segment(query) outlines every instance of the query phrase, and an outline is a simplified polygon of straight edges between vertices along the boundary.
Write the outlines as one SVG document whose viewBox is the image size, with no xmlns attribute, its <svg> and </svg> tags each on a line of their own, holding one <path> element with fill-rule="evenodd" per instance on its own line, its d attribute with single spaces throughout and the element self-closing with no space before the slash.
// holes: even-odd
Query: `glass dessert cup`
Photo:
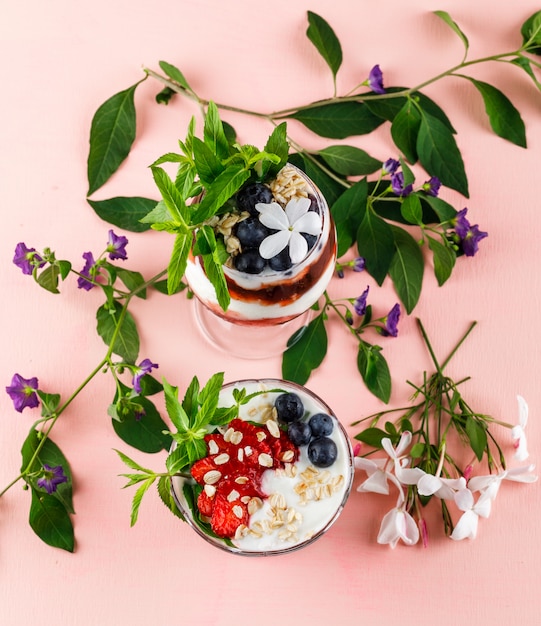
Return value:
<svg viewBox="0 0 541 626">
<path fill-rule="evenodd" d="M 268 266 L 259 273 L 248 273 L 235 269 L 232 259 L 223 266 L 231 301 L 227 311 L 223 311 L 219 305 L 214 288 L 206 275 L 201 258 L 190 256 L 185 275 L 189 286 L 195 296 L 195 315 L 200 328 L 210 342 L 230 355 L 248 358 L 265 358 L 281 354 L 285 350 L 288 338 L 311 319 L 311 308 L 320 298 L 329 284 L 335 268 L 336 254 L 336 236 L 335 229 L 327 203 L 316 185 L 300 170 L 291 164 L 287 164 L 278 176 L 285 172 L 293 175 L 295 180 L 304 186 L 304 192 L 311 201 L 310 211 L 315 211 L 321 221 L 320 231 L 317 236 L 313 236 L 306 256 L 300 261 L 283 270 L 274 270 Z M 281 197 L 282 206 L 287 204 L 287 199 Z"/>
<path fill-rule="evenodd" d="M 201 517 L 198 511 L 194 512 L 196 497 L 193 490 L 198 488 L 195 480 L 174 476 L 172 483 L 173 496 L 186 521 L 198 535 L 213 546 L 231 553 L 246 556 L 269 556 L 290 553 L 309 545 L 324 535 L 336 521 L 344 507 L 351 490 L 354 473 L 353 451 L 346 432 L 330 408 L 318 397 L 310 391 L 296 384 L 277 379 L 256 380 L 242 380 L 224 385 L 220 394 L 219 406 L 230 406 L 235 404 L 233 399 L 235 390 L 245 389 L 248 394 L 264 391 L 240 406 L 239 416 L 241 420 L 260 425 L 270 439 L 277 423 L 273 404 L 280 395 L 294 393 L 301 399 L 304 410 L 303 421 L 307 422 L 310 416 L 322 413 L 330 417 L 333 427 L 329 436 L 336 445 L 335 459 L 330 465 L 315 467 L 308 452 L 309 444 L 298 446 L 298 457 L 289 463 L 282 463 L 279 468 L 264 469 L 260 488 L 265 494 L 250 515 L 249 521 L 238 529 L 234 537 L 224 539 L 213 533 L 208 520 L 201 525 Z M 226 425 L 218 429 L 227 435 L 235 430 Z M 239 448 L 245 450 L 242 440 L 238 444 Z M 224 481 L 229 480 L 224 469 Z M 266 421 L 275 422 L 269 426 Z M 248 511 L 252 503 L 247 503 Z"/>
</svg>

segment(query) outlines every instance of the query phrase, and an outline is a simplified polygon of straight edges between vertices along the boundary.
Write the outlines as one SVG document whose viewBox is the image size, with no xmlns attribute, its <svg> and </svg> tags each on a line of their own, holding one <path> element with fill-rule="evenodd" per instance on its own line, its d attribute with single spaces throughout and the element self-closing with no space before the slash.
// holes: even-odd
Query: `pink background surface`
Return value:
<svg viewBox="0 0 541 626">
<path fill-rule="evenodd" d="M 101 359 L 105 348 L 94 330 L 99 293 L 79 291 L 72 282 L 56 297 L 38 288 L 10 262 L 19 240 L 39 249 L 49 245 L 60 258 L 80 259 L 82 251 L 103 249 L 109 227 L 86 205 L 86 161 L 91 117 L 103 100 L 140 79 L 142 63 L 156 68 L 162 58 L 178 66 L 202 96 L 259 110 L 276 109 L 331 95 L 331 75 L 305 36 L 307 8 L 329 20 L 342 42 L 345 61 L 339 76 L 339 91 L 347 92 L 379 62 L 388 84 L 414 85 L 461 61 L 460 40 L 430 11 L 447 9 L 471 39 L 471 58 L 518 48 L 520 24 L 540 6 L 533 0 L 510 3 L 415 0 L 389 0 L 385 3 L 319 0 L 308 3 L 274 0 L 271 9 L 243 0 L 159 1 L 144 4 L 118 0 L 29 2 L 4 4 L 0 43 L 3 72 L 0 124 L 2 199 L 1 257 L 2 309 L 0 381 L 7 386 L 14 372 L 39 378 L 41 388 L 68 396 Z M 100 375 L 55 426 L 54 438 L 69 458 L 74 473 L 77 547 L 74 555 L 44 546 L 27 525 L 28 494 L 16 487 L 0 500 L 0 622 L 10 626 L 196 623 L 215 625 L 288 623 L 441 624 L 539 624 L 541 565 L 539 523 L 541 504 L 539 487 L 504 483 L 489 519 L 481 521 L 476 541 L 452 542 L 444 537 L 435 514 L 428 549 L 378 546 L 375 541 L 382 515 L 394 504 L 393 499 L 353 493 L 340 519 L 324 538 L 303 551 L 272 559 L 241 559 L 211 548 L 171 515 L 152 493 L 143 504 L 136 527 L 128 527 L 132 492 L 121 489 L 123 468 L 112 448 L 132 452 L 114 435 L 106 410 L 113 393 L 110 377 Z M 475 70 L 475 76 L 499 86 L 519 106 L 526 124 L 529 147 L 526 151 L 495 137 L 489 129 L 480 98 L 467 83 L 452 78 L 429 88 L 426 93 L 442 105 L 455 124 L 470 183 L 469 215 L 490 233 L 475 259 L 460 259 L 449 283 L 439 289 L 428 267 L 417 315 L 423 322 L 443 358 L 473 319 L 480 324 L 448 369 L 451 376 L 473 376 L 463 389 L 474 408 L 514 423 L 517 392 L 530 403 L 529 442 L 533 463 L 541 450 L 539 371 L 540 278 L 538 173 L 541 154 L 541 96 L 524 75 L 494 64 Z M 279 377 L 280 359 L 252 362 L 226 357 L 212 350 L 196 331 L 189 304 L 181 297 L 168 299 L 155 295 L 133 308 L 141 333 L 141 354 L 161 364 L 159 373 L 184 388 L 195 373 L 202 379 L 224 369 L 227 381 L 248 376 Z M 146 165 L 174 148 L 196 108 L 183 99 L 165 108 L 152 103 L 157 85 L 148 81 L 136 93 L 139 138 L 127 163 L 94 198 L 156 194 Z M 332 406 L 345 425 L 382 407 L 365 389 L 355 369 L 355 346 L 338 325 L 330 327 L 331 347 L 325 363 L 307 385 Z M 409 395 L 406 379 L 418 381 L 430 364 L 412 318 L 402 318 L 399 337 L 382 343 L 392 373 L 394 389 L 390 406 L 399 406 Z M 0 484 L 7 484 L 19 471 L 21 444 L 35 416 L 15 413 L 6 393 L 0 393 Z M 152 276 L 166 265 L 171 244 L 166 234 L 130 235 L 128 267 Z M 243 141 L 261 145 L 270 130 L 266 124 L 226 114 Z M 395 154 L 383 133 L 353 142 L 383 160 Z M 371 280 L 358 273 L 333 286 L 333 294 L 358 295 Z M 386 312 L 397 300 L 390 284 L 372 292 L 374 307 Z M 290 131 L 311 147 L 324 144 L 292 123 Z M 157 468 L 161 459 L 133 452 L 134 457 Z M 459 195 L 444 196 L 461 208 Z"/>
</svg>

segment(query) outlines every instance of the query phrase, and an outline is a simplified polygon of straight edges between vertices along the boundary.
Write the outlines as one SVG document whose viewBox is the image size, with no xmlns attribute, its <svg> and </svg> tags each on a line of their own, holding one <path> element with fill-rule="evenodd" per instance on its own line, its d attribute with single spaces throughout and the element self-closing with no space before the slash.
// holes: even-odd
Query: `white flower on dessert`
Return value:
<svg viewBox="0 0 541 626">
<path fill-rule="evenodd" d="M 357 491 L 362 492 L 371 492 L 385 495 L 389 495 L 389 488 L 388 479 L 392 476 L 384 469 L 388 461 L 385 459 L 375 459 L 373 460 L 361 457 L 355 457 L 354 463 L 356 468 L 364 470 L 367 474 L 367 478 L 362 484 L 357 487 Z"/>
<path fill-rule="evenodd" d="M 467 487 L 456 492 L 454 499 L 457 506 L 463 513 L 455 527 L 450 537 L 452 540 L 461 540 L 467 538 L 475 539 L 477 533 L 479 517 L 487 518 L 490 515 L 492 500 L 488 494 L 482 493 L 476 502 L 475 500 L 472 491 Z"/>
<path fill-rule="evenodd" d="M 259 213 L 260 222 L 267 227 L 277 231 L 264 239 L 259 248 L 260 255 L 265 259 L 269 259 L 277 255 L 289 245 L 289 254 L 293 264 L 300 263 L 308 252 L 308 243 L 301 233 L 317 236 L 321 231 L 321 218 L 315 211 L 309 211 L 311 199 L 302 197 L 290 199 L 284 210 L 278 203 L 274 202 L 269 204 L 257 203 L 255 207 Z"/>
<path fill-rule="evenodd" d="M 522 461 L 528 458 L 527 441 L 525 433 L 525 429 L 528 418 L 528 405 L 522 396 L 517 395 L 517 399 L 519 407 L 519 423 L 512 428 L 511 433 L 516 450 L 514 456 L 517 460 Z"/>
</svg>

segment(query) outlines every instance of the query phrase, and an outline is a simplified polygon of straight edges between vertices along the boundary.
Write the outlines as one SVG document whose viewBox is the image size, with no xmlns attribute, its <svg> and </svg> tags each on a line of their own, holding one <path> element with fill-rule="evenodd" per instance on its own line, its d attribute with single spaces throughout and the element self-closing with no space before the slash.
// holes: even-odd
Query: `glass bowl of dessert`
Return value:
<svg viewBox="0 0 541 626">
<path fill-rule="evenodd" d="M 334 224 L 326 201 L 317 186 L 295 165 L 287 163 L 271 181 L 247 183 L 231 200 L 231 209 L 210 221 L 217 237 L 222 237 L 228 256 L 223 268 L 231 300 L 226 312 L 220 307 L 215 290 L 207 275 L 201 257 L 190 255 L 185 274 L 186 280 L 196 299 L 196 313 L 198 321 L 207 338 L 230 354 L 255 358 L 263 358 L 284 352 L 286 342 L 293 332 L 309 321 L 311 307 L 319 300 L 332 278 L 336 259 L 336 237 Z"/>
<path fill-rule="evenodd" d="M 244 399 L 238 406 L 237 416 L 225 425 L 210 428 L 205 438 L 208 454 L 191 465 L 191 478 L 177 476 L 172 479 L 173 496 L 184 518 L 197 534 L 216 547 L 236 554 L 248 556 L 269 556 L 289 553 L 311 544 L 326 533 L 339 517 L 351 490 L 354 472 L 353 453 L 346 431 L 329 407 L 311 391 L 294 383 L 276 379 L 242 380 L 224 385 L 220 393 L 218 407 L 234 406 L 239 397 Z"/>
</svg>

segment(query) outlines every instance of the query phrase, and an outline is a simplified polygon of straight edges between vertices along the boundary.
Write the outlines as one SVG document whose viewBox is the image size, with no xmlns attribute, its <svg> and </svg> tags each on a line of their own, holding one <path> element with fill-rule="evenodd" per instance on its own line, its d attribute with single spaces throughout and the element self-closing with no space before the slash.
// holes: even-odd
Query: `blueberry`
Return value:
<svg viewBox="0 0 541 626">
<path fill-rule="evenodd" d="M 312 464 L 317 467 L 329 467 L 336 461 L 338 453 L 336 444 L 333 440 L 326 436 L 322 436 L 311 440 L 308 446 L 308 451 L 307 449 L 308 456 Z"/>
<path fill-rule="evenodd" d="M 277 271 L 284 271 L 291 268 L 292 264 L 289 253 L 289 247 L 287 247 L 279 253 L 270 259 L 269 260 L 269 266 L 272 270 Z"/>
<path fill-rule="evenodd" d="M 288 434 L 289 438 L 294 445 L 299 446 L 307 445 L 310 441 L 312 436 L 312 432 L 307 422 L 297 420 L 290 423 L 288 427 Z"/>
<path fill-rule="evenodd" d="M 251 183 L 242 188 L 238 193 L 236 198 L 237 206 L 240 211 L 247 211 L 256 216 L 258 213 L 254 205 L 258 203 L 270 204 L 273 200 L 273 194 L 269 187 L 261 183 Z"/>
<path fill-rule="evenodd" d="M 327 436 L 331 434 L 333 430 L 334 425 L 332 417 L 326 414 L 322 413 L 318 413 L 313 415 L 312 415 L 308 423 L 311 429 L 312 434 L 314 437 Z"/>
<path fill-rule="evenodd" d="M 304 406 L 299 396 L 294 393 L 286 393 L 279 395 L 275 402 L 275 406 L 277 413 L 278 420 L 282 422 L 289 423 L 301 419 L 304 414 Z"/>
<path fill-rule="evenodd" d="M 249 249 L 234 257 L 234 266 L 238 271 L 250 274 L 259 274 L 265 269 L 266 261 L 261 257 L 256 249 Z"/>
<path fill-rule="evenodd" d="M 252 216 L 238 223 L 234 232 L 235 235 L 239 240 L 243 249 L 252 248 L 258 248 L 261 243 L 272 231 L 262 224 L 258 218 L 259 217 Z"/>
<path fill-rule="evenodd" d="M 316 197 L 309 193 L 308 198 L 309 198 L 311 202 L 310 206 L 308 210 L 311 211 L 318 212 L 319 214 L 319 204 L 316 198 Z"/>
</svg>

